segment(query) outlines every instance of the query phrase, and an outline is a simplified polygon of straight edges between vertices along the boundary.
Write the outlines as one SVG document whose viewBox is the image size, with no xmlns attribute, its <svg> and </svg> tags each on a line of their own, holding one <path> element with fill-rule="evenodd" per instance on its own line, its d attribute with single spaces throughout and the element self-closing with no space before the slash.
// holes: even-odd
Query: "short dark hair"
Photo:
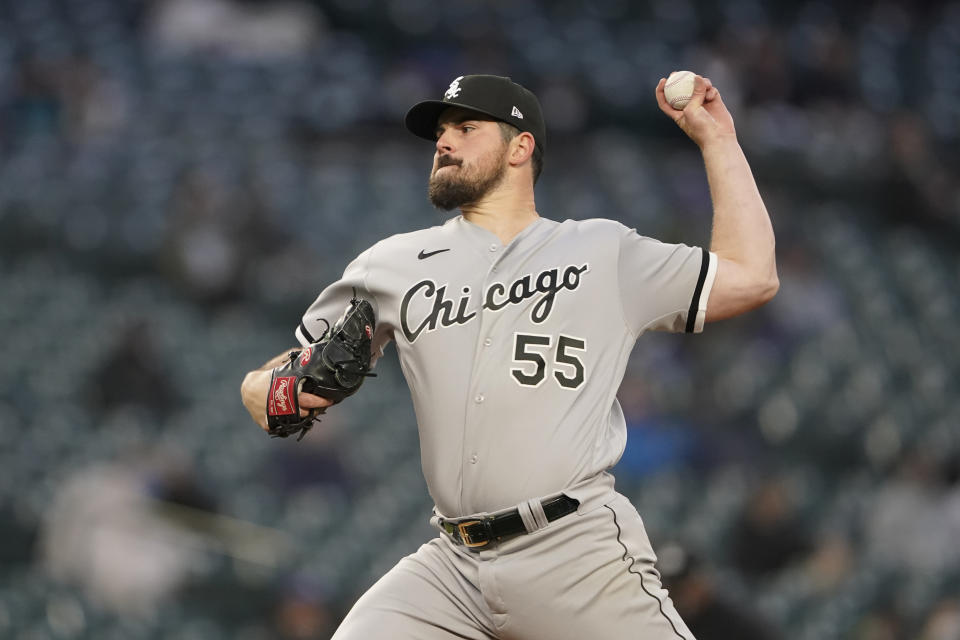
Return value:
<svg viewBox="0 0 960 640">
<path fill-rule="evenodd" d="M 542 170 L 543 162 L 543 155 L 540 145 L 535 145 L 531 160 L 532 165 L 533 183 L 536 184 Z M 502 138 L 505 142 L 509 142 L 520 134 L 520 130 L 516 127 L 508 123 L 501 121 L 497 121 L 501 132 Z"/>
</svg>

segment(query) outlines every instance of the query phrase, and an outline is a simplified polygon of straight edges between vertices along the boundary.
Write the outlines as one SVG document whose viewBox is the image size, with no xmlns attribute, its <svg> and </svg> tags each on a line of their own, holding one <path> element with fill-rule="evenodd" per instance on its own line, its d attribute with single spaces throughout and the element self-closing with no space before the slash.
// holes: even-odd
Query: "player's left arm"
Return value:
<svg viewBox="0 0 960 640">
<path fill-rule="evenodd" d="M 693 98 L 683 110 L 672 109 L 664 97 L 665 80 L 661 79 L 655 91 L 659 107 L 701 148 L 713 204 L 713 226 L 710 249 L 718 258 L 716 276 L 708 299 L 705 321 L 710 322 L 735 316 L 760 306 L 772 299 L 779 288 L 775 257 L 775 242 L 772 224 L 746 158 L 737 140 L 733 120 L 718 91 L 708 79 L 696 75 Z"/>
</svg>

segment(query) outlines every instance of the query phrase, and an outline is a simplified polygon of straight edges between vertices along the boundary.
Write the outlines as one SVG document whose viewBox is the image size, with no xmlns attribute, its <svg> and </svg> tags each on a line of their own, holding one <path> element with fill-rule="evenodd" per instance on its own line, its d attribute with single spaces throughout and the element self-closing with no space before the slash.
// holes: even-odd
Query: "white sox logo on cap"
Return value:
<svg viewBox="0 0 960 640">
<path fill-rule="evenodd" d="M 415 135 L 436 142 L 437 123 L 441 114 L 452 105 L 483 114 L 495 120 L 511 124 L 521 131 L 531 133 L 538 148 L 543 152 L 546 136 L 546 130 L 541 107 L 535 95 L 524 87 L 512 81 L 509 77 L 479 74 L 457 76 L 450 84 L 440 100 L 426 100 L 413 105 L 404 118 L 405 126 Z"/>
<path fill-rule="evenodd" d="M 461 88 L 459 84 L 460 80 L 462 80 L 464 76 L 458 76 L 455 80 L 451 82 L 450 86 L 444 94 L 444 99 L 448 100 L 452 99 L 456 97 L 460 94 Z"/>
</svg>

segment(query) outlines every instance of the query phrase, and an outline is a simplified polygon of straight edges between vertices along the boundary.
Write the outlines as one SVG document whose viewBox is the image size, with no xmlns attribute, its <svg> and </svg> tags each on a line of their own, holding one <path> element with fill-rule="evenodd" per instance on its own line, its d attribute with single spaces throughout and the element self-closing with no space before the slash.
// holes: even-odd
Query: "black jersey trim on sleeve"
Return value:
<svg viewBox="0 0 960 640">
<path fill-rule="evenodd" d="M 310 333 L 307 329 L 302 319 L 299 325 L 299 328 L 302 334 L 307 340 L 310 343 L 316 342 L 316 340 Z"/>
<path fill-rule="evenodd" d="M 692 333 L 695 331 L 696 322 L 700 306 L 700 299 L 703 289 L 709 268 L 710 260 L 710 253 L 705 249 L 701 248 L 702 254 L 702 261 L 699 275 L 689 309 L 686 323 L 685 332 Z"/>
</svg>

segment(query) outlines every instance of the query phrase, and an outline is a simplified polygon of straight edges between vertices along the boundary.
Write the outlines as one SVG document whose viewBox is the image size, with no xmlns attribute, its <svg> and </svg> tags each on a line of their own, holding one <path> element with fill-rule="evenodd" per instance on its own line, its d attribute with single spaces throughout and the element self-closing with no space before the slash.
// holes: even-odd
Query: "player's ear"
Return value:
<svg viewBox="0 0 960 640">
<path fill-rule="evenodd" d="M 517 166 L 530 159 L 533 153 L 535 146 L 534 137 L 528 132 L 521 132 L 510 141 L 509 157 L 509 161 L 511 165 Z"/>
</svg>

